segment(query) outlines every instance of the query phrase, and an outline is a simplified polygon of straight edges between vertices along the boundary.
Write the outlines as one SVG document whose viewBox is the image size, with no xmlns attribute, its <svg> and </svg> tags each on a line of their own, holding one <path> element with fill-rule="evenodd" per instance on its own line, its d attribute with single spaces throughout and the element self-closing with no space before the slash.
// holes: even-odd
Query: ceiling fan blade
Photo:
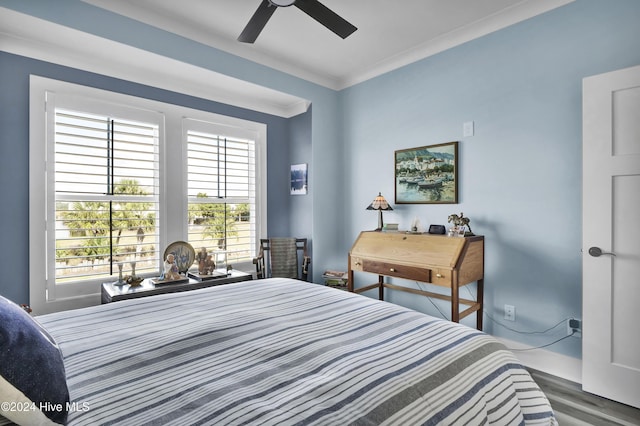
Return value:
<svg viewBox="0 0 640 426">
<path fill-rule="evenodd" d="M 254 43 L 257 38 L 276 9 L 277 7 L 273 5 L 267 0 L 262 0 L 262 1 L 258 8 L 238 38 L 238 41 L 246 43 Z"/>
<path fill-rule="evenodd" d="M 344 39 L 357 30 L 355 26 L 350 23 L 322 4 L 317 0 L 296 0 L 294 4 L 296 6 L 317 21 L 339 36 Z"/>
</svg>

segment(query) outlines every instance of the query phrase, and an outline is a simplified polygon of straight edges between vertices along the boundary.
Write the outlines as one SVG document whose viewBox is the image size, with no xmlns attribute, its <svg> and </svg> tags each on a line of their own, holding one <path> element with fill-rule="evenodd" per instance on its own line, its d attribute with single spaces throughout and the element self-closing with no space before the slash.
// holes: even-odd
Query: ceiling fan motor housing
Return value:
<svg viewBox="0 0 640 426">
<path fill-rule="evenodd" d="M 279 7 L 286 7 L 290 6 L 294 4 L 296 0 L 267 0 L 273 5 Z"/>
</svg>

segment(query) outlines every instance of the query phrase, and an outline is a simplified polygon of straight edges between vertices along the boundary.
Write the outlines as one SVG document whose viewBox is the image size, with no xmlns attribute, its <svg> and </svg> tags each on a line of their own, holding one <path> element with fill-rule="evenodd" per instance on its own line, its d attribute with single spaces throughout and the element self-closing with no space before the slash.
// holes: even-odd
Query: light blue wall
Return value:
<svg viewBox="0 0 640 426">
<path fill-rule="evenodd" d="M 316 183 L 313 179 L 313 160 L 310 155 L 312 151 L 312 106 L 307 113 L 298 115 L 290 120 L 290 164 L 307 164 L 308 172 L 311 176 L 308 182 Z M 296 223 L 292 224 L 290 231 L 294 235 L 307 238 L 311 237 L 312 219 L 311 214 L 313 206 L 313 197 L 314 185 L 308 185 L 307 194 L 305 195 L 290 196 L 290 215 L 299 219 Z M 290 176 L 290 170 L 287 170 L 287 177 Z"/>
<path fill-rule="evenodd" d="M 393 150 L 460 140 L 460 205 L 397 205 L 385 216 L 387 221 L 398 221 L 405 229 L 416 215 L 423 224 L 445 223 L 448 214 L 462 211 L 471 218 L 474 232 L 486 235 L 486 298 L 488 314 L 499 319 L 504 303 L 516 305 L 517 323 L 509 324 L 518 329 L 541 330 L 566 317 L 581 315 L 581 82 L 583 77 L 640 63 L 640 0 L 578 0 L 564 7 L 484 37 L 338 93 L 94 7 L 77 0 L 57 0 L 55 9 L 49 0 L 0 0 L 3 6 L 311 100 L 313 107 L 309 114 L 275 126 L 286 145 L 283 152 L 269 153 L 269 174 L 277 188 L 269 186 L 269 232 L 303 232 L 309 228 L 313 244 L 315 281 L 325 268 L 346 268 L 347 253 L 359 231 L 376 227 L 376 215 L 364 209 L 379 191 L 393 201 Z M 25 77 L 1 56 L 0 107 L 0 200 L 0 235 L 12 244 L 0 245 L 0 257 L 17 271 L 25 271 L 28 264 L 27 225 L 27 137 L 23 119 L 27 113 Z M 291 199 L 279 181 L 292 162 L 309 162 L 310 195 Z M 485 319 L 486 331 L 533 345 L 548 343 L 549 336 L 515 334 Z M 439 316 L 439 312 L 425 299 L 393 292 L 388 299 Z M 580 340 L 573 338 L 549 349 L 580 358 Z M 0 281 L 0 290 L 23 299 L 26 289 L 6 280 Z M 462 123 L 474 120 L 476 135 L 462 138 Z M 270 221 L 280 206 L 288 206 L 279 213 L 292 223 Z M 87 73 L 70 73 L 80 79 L 103 82 Z M 142 86 L 119 82 L 132 90 L 158 92 Z"/>
<path fill-rule="evenodd" d="M 269 191 L 268 200 L 268 237 L 288 237 L 307 238 L 309 252 L 312 256 L 314 203 L 313 201 L 314 187 L 310 186 L 306 195 L 290 195 L 290 165 L 304 163 L 308 165 L 308 172 L 311 176 L 309 180 L 313 182 L 312 139 L 312 113 L 311 108 L 307 112 L 288 119 L 287 150 L 277 150 L 271 149 L 269 153 L 268 182 Z M 312 266 L 309 271 L 314 271 Z"/>
<path fill-rule="evenodd" d="M 504 303 L 516 306 L 516 322 L 506 324 L 518 330 L 543 330 L 570 316 L 581 317 L 581 177 L 582 145 L 581 84 L 584 77 L 640 63 L 640 3 L 636 0 L 579 0 L 567 6 L 492 34 L 345 90 L 341 93 L 348 182 L 345 200 L 345 218 L 348 228 L 343 245 L 348 246 L 361 230 L 375 228 L 376 216 L 365 208 L 379 191 L 389 200 L 394 200 L 393 150 L 460 140 L 460 205 L 394 205 L 394 211 L 385 213 L 386 222 L 399 222 L 406 230 L 415 216 L 424 224 L 446 224 L 448 214 L 463 212 L 470 218 L 473 231 L 486 237 L 486 263 L 485 296 L 487 313 L 502 322 Z M 558 334 L 524 335 L 513 333 L 485 318 L 486 330 L 493 334 L 535 345 L 544 344 L 566 332 L 566 327 L 558 327 Z M 403 293 L 391 293 L 389 300 L 440 316 L 435 307 L 426 300 Z M 550 348 L 580 358 L 580 339 L 571 338 Z M 463 138 L 462 127 L 465 121 L 475 121 L 475 136 Z"/>
</svg>

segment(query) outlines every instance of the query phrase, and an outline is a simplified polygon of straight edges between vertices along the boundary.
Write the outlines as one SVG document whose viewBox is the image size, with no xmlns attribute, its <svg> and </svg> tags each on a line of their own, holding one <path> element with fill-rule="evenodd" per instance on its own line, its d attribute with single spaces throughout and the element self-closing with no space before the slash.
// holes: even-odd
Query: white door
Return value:
<svg viewBox="0 0 640 426">
<path fill-rule="evenodd" d="M 583 390 L 636 407 L 640 408 L 640 66 L 583 79 L 583 355 Z"/>
</svg>

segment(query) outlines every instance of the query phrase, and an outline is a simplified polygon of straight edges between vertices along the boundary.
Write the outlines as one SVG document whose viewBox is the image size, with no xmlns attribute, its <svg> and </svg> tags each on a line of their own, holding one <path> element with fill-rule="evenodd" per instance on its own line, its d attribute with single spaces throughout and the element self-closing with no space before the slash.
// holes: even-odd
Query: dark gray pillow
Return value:
<svg viewBox="0 0 640 426">
<path fill-rule="evenodd" d="M 43 327 L 19 306 L 0 295 L 0 403 L 0 414 L 17 424 L 65 424 L 67 419 L 69 396 L 62 355 L 55 341 Z"/>
</svg>

